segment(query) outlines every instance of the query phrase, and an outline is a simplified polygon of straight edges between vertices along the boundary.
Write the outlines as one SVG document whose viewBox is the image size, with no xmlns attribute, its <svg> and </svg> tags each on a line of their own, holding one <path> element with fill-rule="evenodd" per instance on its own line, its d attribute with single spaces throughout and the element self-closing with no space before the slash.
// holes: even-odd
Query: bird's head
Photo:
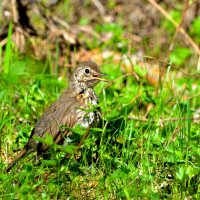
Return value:
<svg viewBox="0 0 200 200">
<path fill-rule="evenodd" d="M 95 63 L 91 61 L 83 61 L 85 62 L 81 62 L 75 69 L 70 81 L 72 85 L 76 87 L 80 87 L 81 89 L 85 89 L 94 87 L 96 83 L 97 83 L 100 81 L 107 81 L 104 79 L 100 77 L 107 75 L 105 74 L 100 72 L 99 66 Z"/>
</svg>

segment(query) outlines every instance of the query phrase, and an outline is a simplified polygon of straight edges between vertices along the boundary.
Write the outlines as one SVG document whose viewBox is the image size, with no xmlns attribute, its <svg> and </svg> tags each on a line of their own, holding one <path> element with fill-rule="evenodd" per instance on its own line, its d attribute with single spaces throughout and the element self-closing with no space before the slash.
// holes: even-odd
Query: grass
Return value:
<svg viewBox="0 0 200 200">
<path fill-rule="evenodd" d="M 120 61 L 117 65 L 112 58 L 105 60 L 101 70 L 109 75 L 110 83 L 99 83 L 95 89 L 99 97 L 102 114 L 102 122 L 98 128 L 91 129 L 89 136 L 84 142 L 83 147 L 75 154 L 71 146 L 67 149 L 54 145 L 48 135 L 44 142 L 50 144 L 49 157 L 40 159 L 38 163 L 34 162 L 35 155 L 32 154 L 24 158 L 8 173 L 3 172 L 9 161 L 14 158 L 19 150 L 25 145 L 36 122 L 40 117 L 45 109 L 58 97 L 67 84 L 63 74 L 60 77 L 58 64 L 59 52 L 59 42 L 56 43 L 56 55 L 54 59 L 49 51 L 47 61 L 43 63 L 19 54 L 11 40 L 12 30 L 11 24 L 7 36 L 8 41 L 5 51 L 0 49 L 0 62 L 3 67 L 0 77 L 0 105 L 1 109 L 0 116 L 0 150 L 1 154 L 0 163 L 0 199 L 122 199 L 199 199 L 200 193 L 200 161 L 199 140 L 200 136 L 199 125 L 199 105 L 200 81 L 194 76 L 179 75 L 169 65 L 165 75 L 156 88 L 151 86 L 145 78 L 145 72 L 141 71 L 139 81 L 133 76 L 127 76 Z M 102 49 L 113 45 L 116 50 L 126 53 L 128 40 L 124 40 L 120 50 L 115 43 L 120 42 L 124 30 L 116 24 L 106 24 L 102 27 L 97 25 L 96 29 L 98 33 L 110 31 L 114 33 L 112 38 L 101 46 Z M 176 53 L 172 52 L 177 63 L 185 62 L 189 55 L 187 51 L 183 57 Z M 88 40 L 91 49 L 102 44 Z M 66 152 L 72 154 L 68 159 L 64 159 Z M 132 65 L 132 69 L 136 70 L 136 66 Z M 198 120 L 194 120 L 194 116 L 198 116 Z M 141 63 L 138 63 L 139 68 Z"/>
<path fill-rule="evenodd" d="M 7 73 L 9 72 L 9 66 L 10 62 L 9 64 L 10 59 L 9 56 L 12 56 L 11 47 L 11 43 L 12 43 L 11 39 L 12 31 L 12 23 L 10 23 L 9 26 L 8 34 L 7 39 L 8 40 L 6 46 L 5 54 L 5 58 L 3 68 L 4 68 L 4 72 Z"/>
<path fill-rule="evenodd" d="M 59 81 L 57 77 L 46 74 L 41 74 L 29 77 L 15 74 L 10 81 L 10 75 L 1 75 L 1 110 L 0 117 L 1 139 L 1 156 L 0 193 L 2 199 L 35 199 L 65 199 L 69 197 L 73 199 L 100 199 L 137 199 L 141 198 L 150 199 L 171 198 L 178 199 L 191 198 L 198 199 L 199 191 L 199 123 L 191 119 L 199 105 L 199 97 L 184 99 L 184 95 L 191 96 L 199 92 L 200 88 L 192 89 L 197 80 L 186 77 L 174 80 L 174 86 L 181 87 L 179 84 L 187 83 L 187 88 L 172 92 L 166 77 L 166 81 L 156 96 L 154 88 L 145 84 L 145 80 L 141 80 L 141 84 L 138 84 L 134 77 L 124 77 L 115 81 L 116 77 L 112 72 L 116 65 L 111 68 L 106 65 L 101 70 L 110 75 L 114 81 L 112 85 L 107 87 L 106 83 L 101 83 L 95 88 L 100 100 L 100 104 L 103 114 L 103 123 L 99 129 L 93 129 L 85 141 L 81 152 L 82 156 L 77 160 L 77 155 L 72 154 L 70 158 L 65 160 L 63 164 L 59 164 L 65 153 L 54 151 L 53 145 L 50 151 L 52 156 L 48 159 L 41 159 L 39 163 L 35 164 L 33 155 L 23 158 L 8 175 L 3 171 L 7 164 L 16 154 L 16 150 L 21 149 L 26 142 L 35 123 L 46 107 L 57 98 L 66 84 L 66 80 Z M 140 120 L 150 102 L 153 106 L 148 115 L 148 120 Z M 118 77 L 123 75 L 119 65 Z M 174 72 L 167 72 L 172 76 Z M 173 120 L 164 121 L 169 118 Z"/>
</svg>

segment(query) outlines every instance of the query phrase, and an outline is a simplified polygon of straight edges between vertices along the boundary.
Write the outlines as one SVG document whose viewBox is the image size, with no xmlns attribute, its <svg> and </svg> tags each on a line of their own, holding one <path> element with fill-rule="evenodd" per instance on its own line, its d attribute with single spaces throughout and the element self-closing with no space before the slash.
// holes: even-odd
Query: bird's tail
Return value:
<svg viewBox="0 0 200 200">
<path fill-rule="evenodd" d="M 10 170 L 18 161 L 20 159 L 27 153 L 27 149 L 25 146 L 21 151 L 14 159 L 8 166 L 6 169 L 6 172 L 9 172 Z"/>
</svg>

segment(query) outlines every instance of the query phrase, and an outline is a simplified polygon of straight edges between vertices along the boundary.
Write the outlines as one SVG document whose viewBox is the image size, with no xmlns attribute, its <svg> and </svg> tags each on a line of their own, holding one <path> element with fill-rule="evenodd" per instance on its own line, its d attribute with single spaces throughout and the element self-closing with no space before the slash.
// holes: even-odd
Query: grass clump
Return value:
<svg viewBox="0 0 200 200">
<path fill-rule="evenodd" d="M 193 119 L 198 113 L 199 98 L 195 97 L 184 100 L 184 95 L 191 97 L 199 91 L 198 85 L 195 90 L 192 89 L 196 81 L 188 78 L 174 80 L 177 87 L 181 84 L 191 82 L 184 91 L 180 88 L 181 96 L 175 95 L 170 88 L 162 85 L 159 94 L 155 94 L 155 89 L 151 86 L 146 85 L 145 80 L 139 83 L 131 76 L 124 77 L 119 65 L 118 76 L 123 78 L 115 80 L 111 69 L 105 65 L 102 70 L 113 78 L 113 85 L 101 83 L 95 88 L 100 99 L 103 122 L 99 128 L 91 129 L 90 135 L 84 142 L 82 149 L 78 154 L 73 152 L 69 159 L 62 160 L 65 153 L 56 151 L 54 147 L 50 148 L 50 156 L 40 160 L 38 164 L 34 162 L 34 156 L 30 155 L 19 162 L 9 174 L 4 173 L 5 164 L 15 156 L 16 150 L 21 149 L 26 142 L 35 123 L 47 106 L 57 98 L 66 84 L 54 76 L 43 74 L 30 77 L 17 75 L 10 82 L 10 75 L 2 76 L 1 83 L 1 104 L 0 124 L 1 132 L 1 172 L 0 176 L 1 184 L 0 188 L 1 198 L 5 199 L 22 198 L 31 198 L 47 199 L 56 198 L 61 199 L 69 197 L 77 199 L 85 198 L 128 199 L 146 198 L 150 199 L 171 198 L 184 198 L 189 197 L 198 198 L 199 188 L 199 129 L 199 122 Z M 150 103 L 152 107 L 145 117 L 145 113 Z M 113 68 L 118 67 L 113 64 Z"/>
</svg>

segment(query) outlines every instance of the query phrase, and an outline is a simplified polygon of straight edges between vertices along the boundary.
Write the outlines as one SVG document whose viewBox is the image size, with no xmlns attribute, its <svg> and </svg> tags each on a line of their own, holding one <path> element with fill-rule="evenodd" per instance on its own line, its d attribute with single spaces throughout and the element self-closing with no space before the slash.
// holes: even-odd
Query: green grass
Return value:
<svg viewBox="0 0 200 200">
<path fill-rule="evenodd" d="M 9 161 L 13 159 L 26 143 L 35 124 L 47 107 L 56 100 L 67 85 L 67 80 L 64 79 L 66 71 L 60 70 L 58 64 L 60 52 L 58 40 L 54 57 L 49 50 L 47 59 L 44 63 L 24 55 L 20 55 L 11 40 L 12 32 L 12 25 L 10 25 L 7 38 L 8 42 L 5 49 L 0 47 L 0 106 L 1 110 L 0 115 L 0 199 L 68 199 L 118 199 L 200 199 L 200 193 L 200 140 L 199 119 L 194 121 L 194 116 L 199 116 L 200 97 L 196 94 L 200 94 L 200 80 L 192 76 L 181 75 L 168 66 L 164 78 L 157 88 L 151 86 L 145 78 L 145 72 L 141 68 L 139 63 L 132 67 L 140 78 L 138 82 L 134 76 L 126 76 L 120 61 L 117 65 L 112 58 L 104 61 L 108 64 L 102 65 L 102 71 L 109 75 L 110 83 L 99 83 L 95 89 L 99 97 L 102 114 L 102 122 L 98 128 L 92 128 L 80 151 L 74 153 L 72 145 L 65 149 L 52 143 L 51 137 L 47 137 L 44 141 L 50 145 L 49 158 L 42 158 L 37 162 L 33 162 L 36 155 L 32 154 L 20 160 L 10 173 L 3 172 Z M 97 40 L 81 34 L 80 35 L 89 49 L 99 48 L 103 50 L 111 48 L 119 52 L 127 53 L 129 41 L 123 38 L 124 28 L 117 24 L 107 23 L 102 26 L 96 26 L 96 30 L 99 34 L 112 33 L 112 37 L 102 44 Z M 188 57 L 192 57 L 191 52 L 177 45 L 176 49 L 172 53 L 171 61 L 178 65 L 187 62 Z M 198 24 L 198 20 L 192 33 L 197 37 Z M 153 50 L 146 43 L 145 47 L 151 54 Z M 158 43 L 156 55 L 162 54 Z M 63 160 L 64 156 L 70 152 L 71 156 Z M 113 6 L 114 2 L 110 1 L 109 6 Z M 151 107 L 145 119 L 146 111 Z M 72 5 L 67 1 L 67 7 Z M 135 51 L 132 47 L 130 53 Z"/>
<path fill-rule="evenodd" d="M 9 26 L 7 40 L 8 40 L 6 45 L 5 54 L 5 58 L 3 67 L 4 71 L 4 73 L 8 73 L 9 72 L 10 58 L 12 55 L 11 48 L 12 42 L 11 38 L 12 34 L 12 23 L 10 23 Z"/>
<path fill-rule="evenodd" d="M 118 199 L 153 199 L 170 198 L 178 199 L 191 198 L 198 199 L 199 192 L 199 123 L 191 119 L 199 106 L 199 96 L 183 101 L 184 94 L 188 97 L 200 92 L 200 88 L 192 89 L 197 80 L 187 77 L 172 80 L 177 90 L 172 92 L 172 84 L 164 82 L 156 96 L 154 88 L 145 83 L 145 78 L 139 85 L 133 76 L 114 80 L 123 74 L 120 66 L 107 64 L 102 67 L 102 71 L 110 75 L 114 82 L 111 86 L 101 82 L 95 89 L 100 99 L 100 104 L 103 114 L 103 122 L 99 129 L 93 129 L 85 141 L 81 152 L 82 156 L 77 160 L 73 153 L 69 159 L 65 159 L 64 163 L 60 163 L 65 153 L 56 151 L 51 144 L 49 159 L 41 159 L 39 163 L 33 163 L 34 155 L 30 155 L 19 162 L 8 174 L 4 173 L 4 169 L 7 165 L 9 159 L 14 158 L 18 150 L 24 146 L 36 121 L 41 115 L 45 108 L 59 96 L 66 84 L 66 80 L 59 81 L 57 77 L 46 74 L 35 74 L 34 76 L 14 74 L 1 75 L 0 94 L 1 98 L 0 128 L 1 132 L 0 197 L 4 199 L 35 199 L 65 199 L 69 196 L 73 199 L 91 198 Z M 147 106 L 151 102 L 153 106 L 148 115 L 148 120 L 140 120 L 144 114 Z M 116 75 L 112 73 L 115 68 L 118 72 Z M 174 75 L 173 71 L 169 71 L 168 74 Z M 185 82 L 186 88 L 181 87 Z M 173 120 L 165 121 L 168 117 Z"/>
</svg>

